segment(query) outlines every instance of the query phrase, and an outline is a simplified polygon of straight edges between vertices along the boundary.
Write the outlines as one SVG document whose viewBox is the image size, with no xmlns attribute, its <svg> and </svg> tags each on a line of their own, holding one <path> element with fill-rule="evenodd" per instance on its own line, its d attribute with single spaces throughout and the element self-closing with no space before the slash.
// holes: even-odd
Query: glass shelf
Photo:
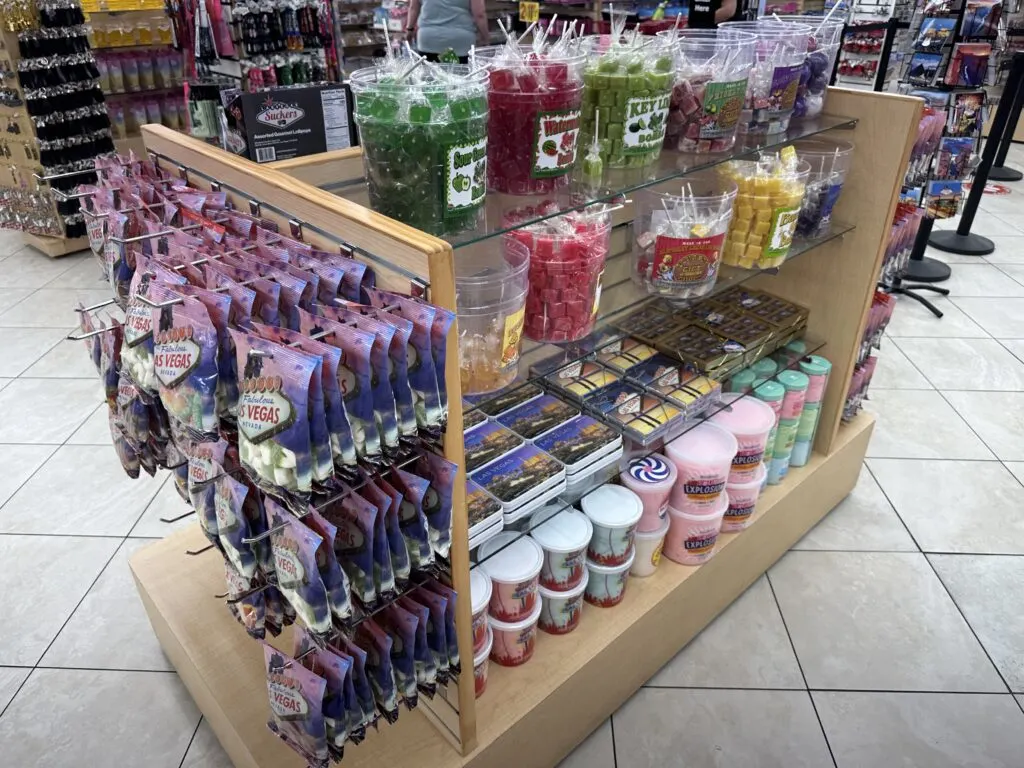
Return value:
<svg viewBox="0 0 1024 768">
<path fill-rule="evenodd" d="M 684 153 L 666 149 L 661 152 L 658 162 L 644 168 L 606 169 L 601 185 L 595 189 L 583 183 L 578 166 L 567 186 L 549 195 L 521 196 L 489 192 L 481 215 L 482 221 L 476 229 L 447 237 L 452 246 L 457 249 L 482 242 L 511 230 L 596 203 L 616 203 L 632 192 L 674 180 L 734 159 L 748 158 L 760 152 L 779 149 L 794 141 L 811 137 L 833 129 L 851 129 L 857 124 L 856 118 L 823 114 L 815 118 L 791 123 L 788 131 L 774 134 L 740 136 L 731 152 L 713 155 Z M 322 189 L 369 207 L 365 178 L 361 177 L 322 185 Z M 538 208 L 540 203 L 544 204 L 542 213 L 535 213 L 510 220 L 508 213 L 526 207 Z"/>
<path fill-rule="evenodd" d="M 664 452 L 664 445 L 709 419 L 721 411 L 729 408 L 731 404 L 720 401 L 709 406 L 703 414 L 696 418 L 684 422 L 677 428 L 653 444 L 646 446 L 631 443 L 623 435 L 623 453 L 621 458 L 606 471 L 611 471 L 611 477 L 586 491 L 576 500 L 570 501 L 560 496 L 537 508 L 546 510 L 546 514 L 538 516 L 535 525 L 533 519 L 535 512 L 531 512 L 511 525 L 503 525 L 502 532 L 512 532 L 518 534 L 504 545 L 489 553 L 486 558 L 479 558 L 479 545 L 471 550 L 471 559 L 474 565 L 479 565 L 530 533 L 534 529 L 561 512 L 570 509 L 582 510 L 582 500 L 588 495 L 617 477 L 619 471 L 628 461 Z M 825 346 L 825 341 L 804 337 L 806 348 L 805 355 L 815 354 Z M 787 365 L 779 367 L 779 372 L 796 369 L 802 357 L 792 359 Z M 614 423 L 604 419 L 598 419 L 619 433 Z M 752 396 L 752 390 L 742 394 L 739 399 Z"/>
<path fill-rule="evenodd" d="M 646 303 L 661 300 L 632 281 L 632 240 L 629 236 L 624 248 L 608 258 L 605 269 L 600 303 L 593 333 L 584 339 L 566 344 L 538 342 L 523 337 L 517 380 L 494 392 L 464 397 L 464 416 L 479 410 L 486 413 L 498 400 L 513 396 L 522 387 L 534 385 L 545 374 L 560 366 L 580 360 L 591 354 L 596 347 L 631 335 L 613 328 L 612 323 Z M 764 274 L 777 274 L 784 266 L 762 270 L 750 270 L 722 265 L 718 279 L 712 291 L 698 299 L 674 305 L 680 310 L 692 303 L 713 297 L 756 276 Z M 855 229 L 855 225 L 834 221 L 828 235 L 813 239 L 795 238 L 786 262 L 800 257 L 826 243 L 837 239 Z M 631 225 L 622 225 L 621 229 L 630 230 Z"/>
</svg>

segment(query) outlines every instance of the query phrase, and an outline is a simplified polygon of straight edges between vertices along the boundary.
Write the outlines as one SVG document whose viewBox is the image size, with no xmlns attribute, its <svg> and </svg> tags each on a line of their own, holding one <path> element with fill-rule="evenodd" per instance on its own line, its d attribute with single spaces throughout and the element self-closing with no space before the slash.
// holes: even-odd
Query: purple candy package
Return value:
<svg viewBox="0 0 1024 768">
<path fill-rule="evenodd" d="M 322 515 L 338 529 L 335 541 L 335 551 L 339 562 L 349 578 L 353 595 L 364 605 L 372 605 L 377 599 L 374 577 L 374 566 L 373 543 L 377 508 L 354 493 L 348 493 L 342 498 L 321 509 Z"/>
<path fill-rule="evenodd" d="M 378 526 L 376 530 L 380 532 L 380 525 L 383 524 L 384 540 L 388 549 L 388 559 L 392 580 L 404 582 L 408 580 L 410 571 L 408 550 L 398 524 L 398 506 L 401 498 L 397 501 L 379 486 L 374 476 L 362 470 L 361 475 L 364 484 L 361 490 L 362 495 L 378 509 Z M 378 543 L 377 537 L 374 545 Z"/>
<path fill-rule="evenodd" d="M 456 629 L 456 621 L 457 593 L 450 587 L 435 579 L 431 579 L 426 582 L 424 586 L 428 590 L 445 598 L 447 602 L 445 606 L 445 630 L 450 668 L 453 673 L 457 674 L 461 672 L 460 654 Z"/>
<path fill-rule="evenodd" d="M 377 510 L 375 518 L 373 547 L 374 567 L 373 571 L 375 587 L 378 599 L 388 599 L 394 594 L 396 586 L 392 564 L 386 524 L 387 510 L 391 502 L 390 498 L 381 492 L 375 493 L 376 488 L 372 488 L 370 483 L 366 482 L 360 490 L 360 495 L 367 503 L 375 506 Z M 383 507 L 377 503 L 375 498 L 386 502 Z"/>
<path fill-rule="evenodd" d="M 211 268 L 208 263 L 204 267 L 205 286 L 211 290 L 223 289 L 232 301 L 229 310 L 229 324 L 238 328 L 248 328 L 251 324 L 257 297 L 256 292 L 248 286 L 244 286 Z"/>
<path fill-rule="evenodd" d="M 323 517 L 316 509 L 311 506 L 302 521 L 323 539 L 316 553 L 318 569 L 327 592 L 329 604 L 333 615 L 342 621 L 348 620 L 354 614 L 350 596 L 350 585 L 347 577 L 336 557 L 335 550 L 337 535 L 337 528 Z"/>
<path fill-rule="evenodd" d="M 140 390 L 128 375 L 122 371 L 118 380 L 118 388 L 114 408 L 118 421 L 130 442 L 135 445 L 142 445 L 148 441 L 150 434 L 150 410 L 153 404 L 152 398 Z"/>
<path fill-rule="evenodd" d="M 317 568 L 317 555 L 322 539 L 285 509 L 269 498 L 266 501 L 268 521 L 272 531 L 270 539 L 278 588 L 286 600 L 294 609 L 299 620 L 311 631 L 319 635 L 328 635 L 332 630 L 331 612 L 326 589 Z"/>
<path fill-rule="evenodd" d="M 428 533 L 431 545 L 436 553 L 446 558 L 449 556 L 451 540 L 452 504 L 454 485 L 458 466 L 441 456 L 430 451 L 426 451 L 419 456 L 416 465 L 417 472 L 429 480 L 430 484 L 424 497 L 422 507 L 428 526 Z"/>
<path fill-rule="evenodd" d="M 344 754 L 344 746 L 348 738 L 348 719 L 345 704 L 346 681 L 351 686 L 351 672 L 352 662 L 350 657 L 340 655 L 328 649 L 318 647 L 311 635 L 300 629 L 295 633 L 293 651 L 294 658 L 299 659 L 305 668 L 323 678 L 326 684 L 322 704 L 328 750 L 333 761 L 342 761 Z"/>
<path fill-rule="evenodd" d="M 154 370 L 158 384 L 160 399 L 169 415 L 184 427 L 199 434 L 216 435 L 219 424 L 216 399 L 218 376 L 218 341 L 216 331 L 203 304 L 195 299 L 184 297 L 181 303 L 152 310 L 154 353 Z"/>
<path fill-rule="evenodd" d="M 99 334 L 86 338 L 83 342 L 88 352 L 89 356 L 98 374 L 101 372 L 101 351 Z M 90 314 L 84 311 L 84 306 L 80 302 L 78 306 L 80 322 L 79 330 L 83 333 L 90 333 L 100 328 L 105 327 L 102 322 L 97 326 L 94 322 Z"/>
<path fill-rule="evenodd" d="M 415 662 L 416 633 L 418 624 L 417 617 L 393 602 L 375 615 L 375 620 L 391 639 L 391 661 L 399 694 L 404 700 L 408 709 L 414 708 L 418 701 L 417 678 Z"/>
<path fill-rule="evenodd" d="M 154 308 L 142 300 L 142 296 L 154 303 L 160 303 L 180 300 L 180 294 L 171 291 L 172 283 L 152 282 L 144 273 L 141 279 L 133 281 L 133 292 L 126 305 L 124 335 L 121 353 L 121 366 L 142 389 L 152 395 L 158 394 L 159 386 L 154 367 L 154 345 L 153 332 Z"/>
<path fill-rule="evenodd" d="M 414 662 L 418 690 L 429 698 L 433 698 L 436 693 L 438 678 L 438 668 L 428 641 L 427 634 L 430 621 L 430 610 L 425 606 L 417 602 L 408 596 L 403 596 L 398 600 L 398 605 L 416 618 L 417 622 L 415 639 Z"/>
<path fill-rule="evenodd" d="M 238 283 L 243 283 L 255 292 L 255 299 L 252 311 L 252 317 L 266 324 L 275 326 L 280 325 L 280 303 L 281 285 L 262 277 L 257 272 L 212 261 L 205 265 L 209 281 L 209 271 L 216 272 Z"/>
<path fill-rule="evenodd" d="M 217 394 L 218 412 L 221 416 L 234 415 L 236 411 L 238 395 L 236 361 L 232 341 L 228 333 L 231 299 L 226 293 L 220 293 L 190 285 L 177 285 L 173 287 L 174 292 L 195 298 L 205 306 L 218 337 L 218 385 Z"/>
<path fill-rule="evenodd" d="M 257 639 L 264 639 L 266 631 L 265 627 L 266 609 L 263 591 L 253 591 L 255 584 L 253 579 L 245 577 L 238 572 L 228 560 L 224 562 L 228 601 L 228 608 L 250 636 Z"/>
<path fill-rule="evenodd" d="M 109 413 L 108 418 L 109 427 L 114 448 L 120 462 L 127 475 L 134 479 L 138 478 L 140 473 L 140 460 L 137 452 L 125 435 L 113 409 L 108 409 Z"/>
<path fill-rule="evenodd" d="M 292 658 L 264 643 L 264 652 L 267 687 L 271 713 L 268 728 L 306 760 L 310 768 L 326 768 L 330 763 L 325 722 L 321 708 L 326 685 L 323 678 L 308 670 Z"/>
<path fill-rule="evenodd" d="M 353 682 L 357 699 L 362 715 L 362 724 L 364 729 L 376 723 L 376 706 L 374 694 L 366 670 L 367 652 L 343 634 L 336 639 L 337 648 L 350 656 L 353 662 L 352 673 Z"/>
<path fill-rule="evenodd" d="M 437 671 L 437 682 L 441 684 L 447 684 L 449 678 L 450 664 L 448 653 L 448 642 L 446 632 L 446 621 L 445 617 L 447 602 L 446 598 L 420 586 L 411 593 L 411 598 L 428 610 L 428 618 L 426 626 L 426 635 L 428 646 L 432 654 Z"/>
<path fill-rule="evenodd" d="M 430 481 L 399 469 L 396 469 L 392 474 L 395 486 L 402 494 L 403 498 L 399 508 L 399 524 L 409 550 L 412 569 L 423 569 L 434 563 L 433 549 L 430 544 L 427 521 L 423 509 L 423 502 L 430 485 Z"/>
<path fill-rule="evenodd" d="M 366 653 L 365 668 L 374 696 L 378 711 L 387 722 L 394 723 L 398 720 L 399 713 L 396 680 L 391 660 L 392 641 L 385 631 L 372 619 L 367 619 L 357 627 L 354 640 Z"/>
<path fill-rule="evenodd" d="M 317 297 L 319 303 L 333 306 L 335 301 L 339 296 L 339 289 L 344 277 L 344 269 L 330 262 L 321 260 L 317 255 L 324 252 L 314 251 L 312 256 L 299 256 L 297 260 L 298 266 L 313 272 L 319 277 L 319 287 Z"/>
<path fill-rule="evenodd" d="M 408 581 L 411 571 L 411 560 L 408 546 L 400 525 L 399 512 L 403 495 L 382 477 L 378 477 L 373 484 L 390 498 L 391 502 L 387 509 L 386 522 L 386 527 L 391 555 L 392 567 L 396 580 L 403 582 Z"/>
</svg>

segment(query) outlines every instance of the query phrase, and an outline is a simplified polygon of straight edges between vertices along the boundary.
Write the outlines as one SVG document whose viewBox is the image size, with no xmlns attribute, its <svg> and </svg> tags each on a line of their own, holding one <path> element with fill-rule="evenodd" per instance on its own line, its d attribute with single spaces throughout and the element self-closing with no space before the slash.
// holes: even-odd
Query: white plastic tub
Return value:
<svg viewBox="0 0 1024 768">
<path fill-rule="evenodd" d="M 589 579 L 589 571 L 585 569 L 580 583 L 573 589 L 563 592 L 547 589 L 541 585 L 539 589 L 542 600 L 542 609 L 538 627 L 547 633 L 559 635 L 571 632 L 578 626 L 582 609 L 583 598 Z"/>
</svg>

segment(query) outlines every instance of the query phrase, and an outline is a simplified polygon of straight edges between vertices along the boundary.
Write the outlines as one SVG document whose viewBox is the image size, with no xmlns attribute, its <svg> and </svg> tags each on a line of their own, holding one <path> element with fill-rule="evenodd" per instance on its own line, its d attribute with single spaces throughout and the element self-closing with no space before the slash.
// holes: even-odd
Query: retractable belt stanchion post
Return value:
<svg viewBox="0 0 1024 768">
<path fill-rule="evenodd" d="M 1008 151 L 1013 141 L 1013 137 L 1024 106 L 1024 87 L 1019 87 L 1013 99 L 1013 107 L 1006 127 L 1003 132 L 994 163 L 988 174 L 989 180 L 1003 182 L 1013 182 L 1020 181 L 1024 176 L 1021 171 L 1005 166 Z"/>
</svg>

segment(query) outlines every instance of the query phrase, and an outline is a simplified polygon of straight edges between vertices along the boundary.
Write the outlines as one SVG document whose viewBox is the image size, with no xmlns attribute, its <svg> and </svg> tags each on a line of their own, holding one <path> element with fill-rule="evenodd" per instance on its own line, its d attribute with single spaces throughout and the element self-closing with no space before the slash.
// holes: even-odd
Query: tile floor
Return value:
<svg viewBox="0 0 1024 768">
<path fill-rule="evenodd" d="M 998 249 L 985 259 L 930 253 L 955 265 L 942 321 L 903 298 L 890 326 L 869 407 L 880 419 L 856 490 L 571 755 L 560 768 L 643 768 L 668 765 L 692 768 L 854 768 L 896 765 L 921 768 L 1021 766 L 1024 749 L 1024 222 L 1019 211 L 1024 182 L 1008 197 L 985 197 L 973 231 L 994 237 Z M 98 385 L 79 346 L 60 341 L 76 321 L 70 307 L 107 298 L 87 254 L 54 261 L 22 247 L 16 234 L 0 233 L 0 490 L 0 668 L 0 767 L 5 768 L 228 768 L 230 764 L 154 639 L 127 568 L 129 554 L 172 527 L 159 521 L 182 508 L 166 478 L 126 481 L 111 449 Z M 1024 148 L 1014 147 L 1013 160 L 1024 166 Z"/>
</svg>

